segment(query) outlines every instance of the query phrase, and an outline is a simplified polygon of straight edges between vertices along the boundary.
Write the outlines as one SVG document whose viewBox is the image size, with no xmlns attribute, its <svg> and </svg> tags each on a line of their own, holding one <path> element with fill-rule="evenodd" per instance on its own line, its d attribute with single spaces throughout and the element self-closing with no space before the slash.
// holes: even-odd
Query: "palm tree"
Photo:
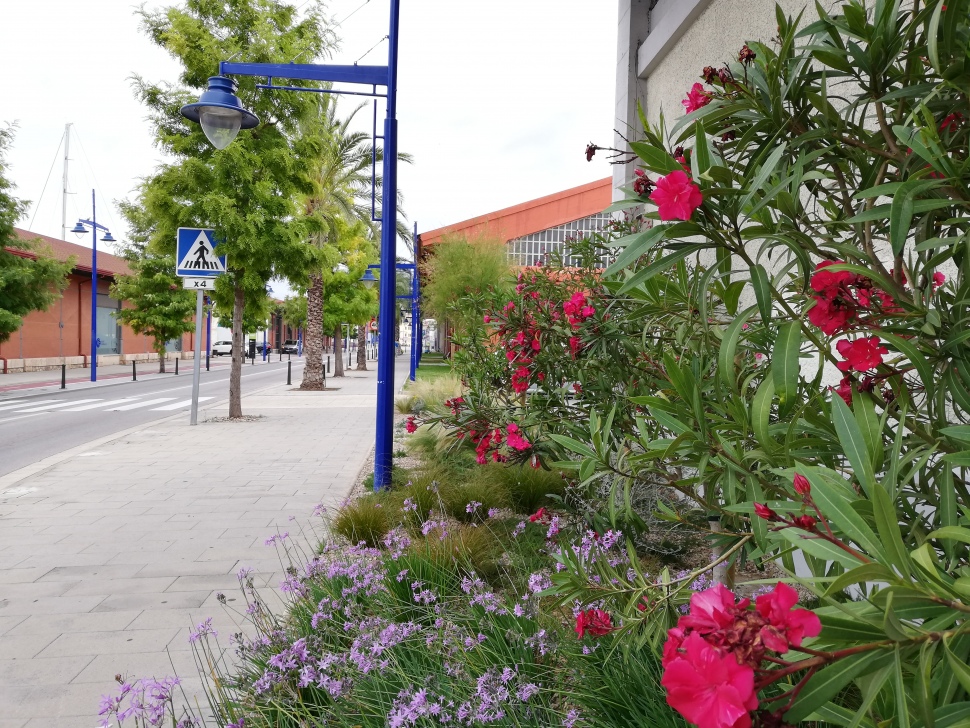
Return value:
<svg viewBox="0 0 970 728">
<path fill-rule="evenodd" d="M 323 282 L 322 265 L 331 257 L 324 254 L 325 249 L 335 245 L 341 221 L 351 224 L 362 221 L 376 238 L 376 225 L 371 219 L 371 164 L 383 162 L 382 149 L 376 149 L 367 133 L 350 131 L 350 125 L 363 104 L 342 120 L 337 117 L 337 99 L 321 93 L 320 116 L 309 123 L 304 137 L 319 146 L 317 167 L 313 175 L 314 192 L 305 200 L 306 213 L 315 229 L 310 242 L 320 253 L 317 268 L 310 273 L 307 291 L 306 361 L 301 390 L 322 390 L 325 385 L 322 357 L 323 347 Z M 399 214 L 398 235 L 410 242 L 403 215 Z M 383 178 L 379 175 L 372 181 L 377 190 L 377 204 L 381 203 L 379 191 Z M 398 159 L 409 163 L 410 156 L 402 154 Z M 335 371 L 335 376 L 343 376 L 341 368 Z M 339 325 L 334 337 L 340 338 Z"/>
</svg>

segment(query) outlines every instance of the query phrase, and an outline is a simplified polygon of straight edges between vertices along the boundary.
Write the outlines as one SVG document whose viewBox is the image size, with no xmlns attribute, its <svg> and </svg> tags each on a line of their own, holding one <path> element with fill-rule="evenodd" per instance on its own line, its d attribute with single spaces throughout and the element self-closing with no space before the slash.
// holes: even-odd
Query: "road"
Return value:
<svg viewBox="0 0 970 728">
<path fill-rule="evenodd" d="M 191 368 L 185 367 L 179 375 L 160 375 L 134 382 L 110 380 L 102 385 L 73 389 L 37 392 L 21 391 L 11 392 L 0 398 L 0 476 L 66 450 L 125 429 L 183 412 L 188 423 L 192 385 Z M 243 394 L 276 383 L 285 382 L 287 361 L 243 366 Z M 201 372 L 200 409 L 228 398 L 229 366 Z M 298 385 L 302 372 L 303 361 L 293 358 L 293 384 Z"/>
</svg>

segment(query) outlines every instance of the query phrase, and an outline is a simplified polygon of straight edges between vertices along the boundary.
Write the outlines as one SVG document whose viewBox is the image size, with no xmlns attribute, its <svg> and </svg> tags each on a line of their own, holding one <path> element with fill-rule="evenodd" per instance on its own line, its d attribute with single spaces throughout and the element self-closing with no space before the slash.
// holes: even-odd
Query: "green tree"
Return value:
<svg viewBox="0 0 970 728">
<path fill-rule="evenodd" d="M 422 265 L 427 281 L 421 293 L 426 312 L 438 319 L 440 325 L 448 321 L 455 327 L 456 335 L 463 335 L 481 324 L 482 313 L 494 296 L 511 288 L 512 278 L 504 244 L 499 240 L 482 237 L 470 240 L 464 236 L 447 236 L 431 250 L 431 255 Z"/>
<path fill-rule="evenodd" d="M 373 148 L 368 135 L 362 132 L 350 132 L 349 125 L 363 106 L 359 106 L 344 119 L 338 117 L 336 99 L 322 94 L 319 114 L 304 123 L 304 133 L 317 144 L 318 153 L 312 177 L 314 190 L 305 199 L 305 208 L 308 224 L 312 231 L 310 239 L 318 255 L 318 263 L 300 283 L 306 283 L 308 304 L 308 322 L 305 345 L 306 361 L 301 389 L 314 390 L 323 388 L 323 373 L 322 356 L 324 329 L 323 324 L 324 284 L 325 272 L 341 261 L 340 252 L 335 247 L 345 225 L 362 224 L 373 236 L 378 231 L 371 219 L 371 195 L 372 183 L 376 190 L 378 206 L 383 202 L 380 194 L 382 179 L 379 175 L 372 180 L 371 167 L 375 160 L 378 168 L 383 159 L 383 150 Z M 406 241 L 410 239 L 403 213 L 399 210 L 397 235 Z M 399 161 L 411 162 L 410 155 L 400 154 Z"/>
<path fill-rule="evenodd" d="M 34 310 L 46 310 L 58 297 L 67 284 L 67 276 L 72 268 L 74 260 L 62 263 L 43 253 L 36 244 L 19 239 L 13 229 L 17 221 L 26 211 L 27 203 L 18 199 L 13 195 L 14 185 L 6 177 L 6 151 L 13 139 L 14 127 L 0 128 L 0 342 L 6 341 L 22 324 L 23 317 Z M 36 258 L 25 258 L 23 253 L 35 254 Z"/>
<path fill-rule="evenodd" d="M 218 311 L 233 310 L 233 358 L 230 380 L 230 417 L 241 417 L 241 356 L 248 295 L 260 296 L 271 276 L 301 277 L 314 259 L 305 218 L 300 215 L 295 201 L 312 190 L 308 171 L 319 150 L 319 140 L 301 135 L 301 125 L 318 112 L 316 95 L 257 90 L 258 78 L 240 78 L 238 94 L 243 104 L 259 116 L 260 124 L 223 150 L 212 149 L 199 127 L 180 117 L 181 106 L 196 99 L 220 60 L 242 54 L 251 62 L 285 62 L 295 58 L 318 58 L 331 50 L 335 41 L 317 1 L 300 10 L 279 0 L 234 0 L 228 12 L 225 4 L 199 0 L 188 0 L 183 7 L 138 10 L 143 30 L 155 44 L 169 52 L 182 66 L 178 85 L 154 83 L 135 77 L 136 93 L 149 109 L 157 146 L 173 161 L 162 166 L 144 185 L 141 203 L 156 225 L 151 244 L 158 250 L 171 250 L 178 226 L 214 228 L 221 240 L 219 253 L 226 256 L 229 271 L 217 284 L 214 296 Z"/>
<path fill-rule="evenodd" d="M 183 333 L 193 330 L 195 301 L 191 292 L 183 289 L 181 279 L 175 275 L 176 257 L 170 253 L 160 253 L 147 249 L 151 235 L 151 226 L 140 207 L 124 202 L 120 210 L 129 223 L 129 238 L 122 254 L 133 271 L 132 275 L 119 277 L 111 290 L 112 296 L 132 304 L 132 308 L 123 308 L 115 314 L 118 321 L 131 327 L 136 334 L 144 334 L 153 338 L 154 349 L 159 356 L 159 373 L 165 373 L 165 350 L 167 341 L 181 337 Z"/>
</svg>

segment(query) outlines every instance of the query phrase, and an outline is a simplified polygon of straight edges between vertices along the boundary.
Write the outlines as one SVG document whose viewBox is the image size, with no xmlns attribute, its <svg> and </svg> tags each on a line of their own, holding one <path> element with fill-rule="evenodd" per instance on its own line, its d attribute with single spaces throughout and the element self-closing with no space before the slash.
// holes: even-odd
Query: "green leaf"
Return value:
<svg viewBox="0 0 970 728">
<path fill-rule="evenodd" d="M 883 651 L 855 654 L 840 660 L 819 671 L 808 680 L 792 707 L 785 715 L 785 723 L 796 724 L 808 717 L 811 713 L 836 696 L 856 677 L 865 672 L 870 672 L 880 668 L 893 654 Z"/>
<path fill-rule="evenodd" d="M 944 639 L 944 649 L 948 664 L 965 691 L 970 692 L 970 668 L 964 661 L 959 659 L 953 652 L 950 646 L 950 639 Z"/>
<path fill-rule="evenodd" d="M 739 393 L 737 372 L 735 361 L 738 342 L 744 325 L 757 309 L 756 305 L 752 306 L 740 313 L 728 326 L 724 332 L 719 352 L 719 373 L 721 378 L 735 393 Z"/>
<path fill-rule="evenodd" d="M 683 170 L 682 165 L 672 158 L 666 151 L 650 144 L 643 142 L 631 142 L 630 146 L 633 151 L 644 162 L 644 166 L 651 171 L 659 174 L 664 175 L 676 170 Z"/>
<path fill-rule="evenodd" d="M 831 400 L 831 414 L 838 438 L 846 456 L 852 466 L 855 475 L 863 489 L 872 498 L 872 493 L 877 487 L 875 476 L 863 436 L 857 425 L 852 412 L 840 397 L 834 395 Z"/>
<path fill-rule="evenodd" d="M 939 432 L 951 438 L 964 442 L 970 443 L 970 425 L 959 425 L 957 426 L 953 426 L 941 428 Z"/>
<path fill-rule="evenodd" d="M 549 438 L 571 451 L 579 455 L 589 458 L 595 458 L 597 454 L 585 444 L 572 438 L 562 435 L 550 433 Z"/>
<path fill-rule="evenodd" d="M 898 516 L 892 499 L 881 485 L 876 485 L 870 494 L 870 499 L 873 505 L 874 514 L 878 533 L 890 563 L 894 566 L 903 574 L 910 574 L 912 571 L 908 553 L 903 543 L 898 522 Z"/>
<path fill-rule="evenodd" d="M 772 306 L 771 287 L 768 275 L 764 267 L 760 264 L 756 264 L 750 268 L 752 286 L 753 286 L 757 302 L 764 324 L 768 325 L 772 318 Z"/>
<path fill-rule="evenodd" d="M 618 291 L 617 296 L 625 293 L 637 287 L 657 274 L 663 271 L 689 256 L 708 247 L 707 243 L 687 245 L 639 270 L 624 282 Z"/>
<path fill-rule="evenodd" d="M 827 587 L 825 595 L 830 596 L 841 593 L 849 586 L 868 582 L 887 582 L 897 579 L 896 575 L 884 565 L 875 563 L 861 565 L 851 569 L 838 577 Z"/>
<path fill-rule="evenodd" d="M 782 410 L 788 410 L 795 400 L 798 388 L 799 370 L 799 355 L 801 343 L 801 330 L 800 323 L 796 321 L 784 324 L 780 327 L 772 355 L 771 369 L 775 388 L 779 398 L 779 403 Z"/>
<path fill-rule="evenodd" d="M 936 539 L 946 539 L 959 541 L 970 544 L 970 529 L 956 526 L 946 526 L 933 531 L 926 536 L 927 540 Z"/>
<path fill-rule="evenodd" d="M 772 377 L 765 377 L 752 400 L 751 407 L 751 421 L 752 429 L 758 442 L 766 453 L 771 453 L 779 447 L 778 443 L 773 440 L 769 433 L 769 424 L 771 408 L 775 390 Z"/>
<path fill-rule="evenodd" d="M 769 178 L 775 171 L 783 155 L 787 149 L 787 142 L 781 144 L 769 155 L 748 187 L 748 192 L 742 200 L 740 205 L 741 209 L 746 209 L 755 196 L 764 186 Z"/>
<path fill-rule="evenodd" d="M 707 137 L 701 120 L 697 120 L 694 127 L 695 143 L 693 149 L 693 160 L 696 164 L 698 172 L 698 177 L 704 174 L 712 165 L 710 153 L 707 142 Z"/>
<path fill-rule="evenodd" d="M 908 358 L 910 362 L 915 368 L 924 386 L 932 386 L 934 382 L 933 370 L 929 363 L 914 345 L 907 340 L 883 330 L 876 330 L 873 333 L 891 344 L 901 353 Z"/>
<path fill-rule="evenodd" d="M 632 238 L 613 263 L 603 272 L 603 276 L 610 276 L 626 268 L 632 263 L 645 254 L 663 237 L 671 226 L 663 225 L 655 225 L 655 226 L 635 235 L 628 237 Z"/>
<path fill-rule="evenodd" d="M 899 255 L 903 249 L 911 226 L 914 207 L 913 194 L 905 191 L 901 191 L 893 197 L 890 212 L 890 240 L 894 255 Z"/>
<path fill-rule="evenodd" d="M 875 410 L 874 400 L 870 394 L 862 392 L 855 392 L 853 399 L 853 410 L 857 424 L 865 442 L 873 470 L 881 471 L 884 457 L 884 448 L 881 421 Z"/>
<path fill-rule="evenodd" d="M 808 479 L 812 488 L 812 496 L 822 513 L 844 534 L 866 552 L 877 559 L 885 558 L 878 538 L 865 520 L 851 505 L 855 499 L 850 496 L 855 494 L 847 487 L 843 488 L 832 483 L 815 468 L 798 465 L 795 470 Z"/>
<path fill-rule="evenodd" d="M 950 453 L 944 456 L 944 460 L 952 465 L 963 467 L 970 467 L 970 449 L 955 453 Z"/>
<path fill-rule="evenodd" d="M 791 528 L 784 528 L 779 533 L 783 538 L 808 554 L 824 561 L 834 561 L 849 569 L 855 568 L 864 563 L 849 553 L 828 541 L 809 536 L 798 530 Z"/>
</svg>

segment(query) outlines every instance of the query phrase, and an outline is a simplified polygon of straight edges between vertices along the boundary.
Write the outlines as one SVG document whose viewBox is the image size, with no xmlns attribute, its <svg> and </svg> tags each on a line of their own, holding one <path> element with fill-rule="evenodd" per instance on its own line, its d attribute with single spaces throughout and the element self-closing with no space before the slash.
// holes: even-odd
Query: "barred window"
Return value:
<svg viewBox="0 0 970 728">
<path fill-rule="evenodd" d="M 559 253 L 563 255 L 563 260 L 569 262 L 569 253 L 565 240 L 569 238 L 582 238 L 601 230 L 613 219 L 610 213 L 598 213 L 587 217 L 511 240 L 507 244 L 507 255 L 509 263 L 515 266 L 533 266 L 546 261 L 551 253 Z"/>
</svg>

